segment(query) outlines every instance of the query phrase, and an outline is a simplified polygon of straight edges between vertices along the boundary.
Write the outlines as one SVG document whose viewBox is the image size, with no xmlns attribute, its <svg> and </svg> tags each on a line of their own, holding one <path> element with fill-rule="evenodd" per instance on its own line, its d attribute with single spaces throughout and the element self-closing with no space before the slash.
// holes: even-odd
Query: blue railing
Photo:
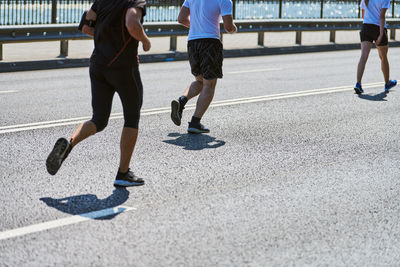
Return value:
<svg viewBox="0 0 400 267">
<path fill-rule="evenodd" d="M 235 19 L 249 19 L 253 20 L 262 19 L 273 19 L 277 18 L 298 19 L 321 18 L 360 18 L 360 13 L 359 4 L 361 0 L 234 0 L 234 15 Z M 14 25 L 78 23 L 81 16 L 82 12 L 90 7 L 94 0 L 0 0 L 0 25 Z M 176 21 L 183 0 L 148 0 L 146 21 L 151 22 L 155 22 Z M 400 17 L 400 0 L 391 0 L 392 8 L 388 12 L 387 16 L 396 18 Z"/>
</svg>

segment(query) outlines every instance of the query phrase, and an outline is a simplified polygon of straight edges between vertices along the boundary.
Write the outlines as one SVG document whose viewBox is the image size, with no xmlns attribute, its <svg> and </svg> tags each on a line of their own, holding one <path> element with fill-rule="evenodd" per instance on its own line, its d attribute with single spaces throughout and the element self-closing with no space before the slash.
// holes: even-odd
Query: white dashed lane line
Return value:
<svg viewBox="0 0 400 267">
<path fill-rule="evenodd" d="M 5 231 L 0 232 L 0 240 L 3 240 L 16 237 L 47 230 L 64 226 L 78 223 L 94 219 L 115 215 L 128 211 L 135 210 L 135 208 L 124 206 L 117 206 L 117 207 L 100 210 L 82 214 L 59 219 L 32 225 Z"/>
<path fill-rule="evenodd" d="M 292 98 L 306 96 L 325 94 L 334 93 L 353 90 L 353 86 L 340 86 L 338 87 L 333 87 L 292 92 L 252 97 L 241 98 L 217 101 L 213 101 L 210 107 L 216 107 L 234 105 L 267 101 Z M 89 115 L 84 117 L 81 117 L 57 120 L 48 121 L 14 125 L 0 127 L 0 134 L 18 132 L 63 126 L 79 124 L 80 123 L 91 118 Z M 145 116 L 169 113 L 171 108 L 170 107 L 165 107 L 142 110 L 141 116 Z M 378 83 L 374 83 L 364 84 L 363 89 L 383 86 L 382 82 Z M 123 118 L 123 113 L 114 113 L 110 115 L 110 120 Z M 184 108 L 191 110 L 195 108 L 195 105 L 188 105 Z"/>
</svg>

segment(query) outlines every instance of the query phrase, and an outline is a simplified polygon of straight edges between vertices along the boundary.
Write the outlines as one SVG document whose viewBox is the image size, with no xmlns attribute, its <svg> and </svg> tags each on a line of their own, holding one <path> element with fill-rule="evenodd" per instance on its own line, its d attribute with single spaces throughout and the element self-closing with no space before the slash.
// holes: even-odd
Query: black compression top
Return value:
<svg viewBox="0 0 400 267">
<path fill-rule="evenodd" d="M 95 47 L 90 62 L 99 65 L 103 65 L 114 68 L 120 68 L 131 67 L 138 64 L 137 54 L 138 46 L 138 41 L 131 37 L 125 25 L 125 17 L 127 9 L 132 7 L 141 8 L 143 16 L 146 14 L 145 0 L 95 0 L 91 8 L 97 15 L 96 24 L 94 32 L 94 41 Z M 143 23 L 143 18 L 142 16 L 141 23 Z"/>
</svg>

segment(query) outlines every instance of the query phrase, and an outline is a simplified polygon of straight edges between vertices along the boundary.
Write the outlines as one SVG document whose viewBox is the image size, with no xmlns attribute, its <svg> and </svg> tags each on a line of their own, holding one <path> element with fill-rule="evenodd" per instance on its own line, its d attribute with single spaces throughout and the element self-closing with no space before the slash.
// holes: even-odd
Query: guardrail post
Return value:
<svg viewBox="0 0 400 267">
<path fill-rule="evenodd" d="M 57 23 L 57 0 L 52 0 L 52 4 L 51 23 L 53 24 Z"/>
<path fill-rule="evenodd" d="M 3 60 L 3 45 L 4 44 L 0 43 L 0 60 Z"/>
<path fill-rule="evenodd" d="M 395 40 L 396 34 L 396 29 L 394 28 L 393 27 L 390 31 L 390 38 L 391 40 Z"/>
<path fill-rule="evenodd" d="M 236 19 L 236 0 L 232 0 L 233 4 L 232 11 L 233 15 L 232 13 L 233 19 Z"/>
<path fill-rule="evenodd" d="M 394 13 L 395 9 L 395 0 L 392 0 L 392 18 L 396 17 L 395 16 L 395 11 Z"/>
<path fill-rule="evenodd" d="M 296 43 L 297 45 L 301 45 L 302 39 L 302 32 L 300 31 L 296 31 Z"/>
<path fill-rule="evenodd" d="M 177 36 L 171 36 L 170 39 L 170 51 L 176 51 L 177 49 Z"/>
<path fill-rule="evenodd" d="M 264 46 L 264 32 L 258 32 L 258 45 L 260 46 Z"/>
<path fill-rule="evenodd" d="M 279 18 L 282 18 L 282 0 L 279 0 Z"/>
<path fill-rule="evenodd" d="M 61 40 L 60 43 L 60 57 L 67 57 L 68 55 L 68 40 Z"/>
<path fill-rule="evenodd" d="M 322 20 L 323 16 L 323 10 L 324 2 L 325 1 L 321 0 L 321 6 L 320 17 Z"/>
<path fill-rule="evenodd" d="M 330 31 L 330 42 L 335 43 L 336 32 L 337 31 L 334 30 Z"/>
</svg>

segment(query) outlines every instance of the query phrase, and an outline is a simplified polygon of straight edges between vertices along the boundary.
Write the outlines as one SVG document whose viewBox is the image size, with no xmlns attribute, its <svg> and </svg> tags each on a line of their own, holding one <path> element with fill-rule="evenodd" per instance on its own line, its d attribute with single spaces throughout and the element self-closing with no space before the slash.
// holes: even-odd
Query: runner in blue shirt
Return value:
<svg viewBox="0 0 400 267">
<path fill-rule="evenodd" d="M 196 80 L 190 84 L 178 100 L 173 100 L 171 104 L 171 118 L 174 123 L 179 126 L 181 124 L 182 112 L 187 101 L 199 94 L 195 111 L 188 128 L 188 132 L 196 134 L 201 133 L 207 133 L 210 131 L 199 122 L 208 108 L 213 98 L 217 79 L 222 77 L 223 46 L 220 40 L 220 25 L 221 15 L 226 32 L 230 33 L 234 33 L 238 30 L 233 21 L 231 0 L 185 0 L 178 17 L 178 22 L 183 25 L 189 28 L 188 45 L 188 53 L 191 71 Z"/>
<path fill-rule="evenodd" d="M 361 46 L 361 55 L 357 71 L 357 82 L 354 89 L 357 94 L 361 94 L 364 92 L 361 85 L 362 78 L 367 60 L 374 40 L 377 47 L 381 61 L 381 67 L 385 82 L 385 92 L 387 92 L 397 84 L 397 80 L 389 80 L 389 64 L 387 56 L 388 50 L 388 41 L 385 17 L 387 9 L 390 8 L 390 0 L 362 0 L 360 6 L 362 10 L 363 22 L 362 28 L 360 32 Z"/>
</svg>

